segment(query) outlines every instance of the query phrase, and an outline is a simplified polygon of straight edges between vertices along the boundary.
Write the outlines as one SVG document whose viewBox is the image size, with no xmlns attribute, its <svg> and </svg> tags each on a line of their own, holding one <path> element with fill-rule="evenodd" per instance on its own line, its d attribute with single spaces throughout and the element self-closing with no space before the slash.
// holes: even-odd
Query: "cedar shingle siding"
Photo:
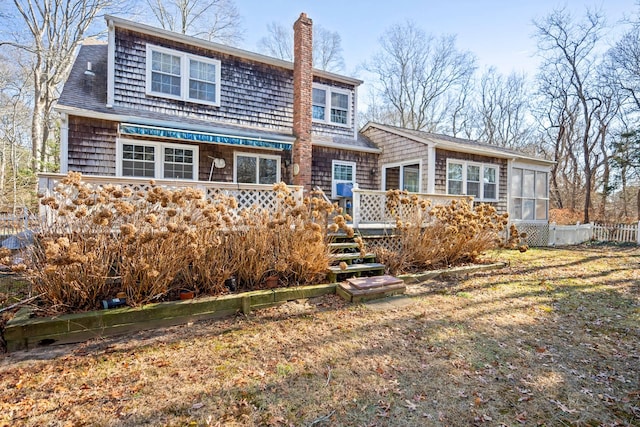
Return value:
<svg viewBox="0 0 640 427">
<path fill-rule="evenodd" d="M 291 71 L 266 64 L 250 61 L 201 48 L 141 34 L 128 30 L 117 28 L 116 32 L 115 79 L 114 92 L 116 104 L 130 108 L 143 109 L 185 117 L 209 120 L 235 125 L 258 126 L 279 131 L 291 131 L 292 121 L 293 78 Z M 146 47 L 147 43 L 222 61 L 221 62 L 221 107 L 216 107 L 146 95 L 145 90 L 146 66 Z"/>
<path fill-rule="evenodd" d="M 384 130 L 372 127 L 366 130 L 365 135 L 379 147 L 383 151 L 380 157 L 380 167 L 388 164 L 420 160 L 422 163 L 422 191 L 427 192 L 427 185 L 428 175 L 427 171 L 428 165 L 428 150 L 426 145 Z"/>
<path fill-rule="evenodd" d="M 115 176 L 116 149 L 117 123 L 109 121 L 70 116 L 69 120 L 68 143 L 68 154 L 69 170 L 77 171 L 85 174 Z"/>
<path fill-rule="evenodd" d="M 330 198 L 332 185 L 332 160 L 338 160 L 356 162 L 356 181 L 361 189 L 378 189 L 378 174 L 372 175 L 370 170 L 377 169 L 377 160 L 378 154 L 351 151 L 339 150 L 332 148 L 314 146 L 312 158 L 312 187 L 319 186 Z"/>
<path fill-rule="evenodd" d="M 435 187 L 436 193 L 446 194 L 446 183 L 447 159 L 454 159 L 472 162 L 488 164 L 494 164 L 499 166 L 498 202 L 483 202 L 494 206 L 500 212 L 507 212 L 507 198 L 508 194 L 507 181 L 507 159 L 502 159 L 472 154 L 441 150 L 436 148 L 436 166 Z"/>
</svg>

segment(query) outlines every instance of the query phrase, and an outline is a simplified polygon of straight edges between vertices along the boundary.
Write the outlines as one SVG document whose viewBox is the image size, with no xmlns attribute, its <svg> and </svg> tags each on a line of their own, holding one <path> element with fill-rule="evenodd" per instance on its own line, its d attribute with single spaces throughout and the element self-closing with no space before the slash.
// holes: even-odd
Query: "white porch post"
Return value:
<svg viewBox="0 0 640 427">
<path fill-rule="evenodd" d="M 637 244 L 640 245 L 640 221 L 638 221 L 636 232 L 636 236 Z"/>
<path fill-rule="evenodd" d="M 428 145 L 427 168 L 427 194 L 435 194 L 435 186 L 436 164 L 436 150 L 434 145 Z"/>
<path fill-rule="evenodd" d="M 555 246 L 556 244 L 556 239 L 557 227 L 555 222 L 549 224 L 549 246 Z"/>
<path fill-rule="evenodd" d="M 359 227 L 360 219 L 360 192 L 358 188 L 357 183 L 352 190 L 353 202 L 353 207 L 352 205 L 353 213 L 352 217 L 353 227 L 355 228 Z"/>
</svg>

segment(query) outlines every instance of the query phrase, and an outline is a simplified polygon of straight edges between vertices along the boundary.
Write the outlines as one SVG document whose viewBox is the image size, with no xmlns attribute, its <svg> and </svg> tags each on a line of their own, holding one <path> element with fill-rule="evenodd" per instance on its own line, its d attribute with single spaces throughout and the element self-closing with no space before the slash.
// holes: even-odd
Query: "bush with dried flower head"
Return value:
<svg viewBox="0 0 640 427">
<path fill-rule="evenodd" d="M 223 283 L 231 276 L 236 277 L 240 289 L 258 289 L 267 276 L 277 275 L 281 284 L 289 285 L 308 284 L 322 279 L 329 261 L 327 230 L 330 217 L 337 207 L 314 194 L 303 200 L 298 200 L 295 192 L 282 183 L 275 185 L 277 207 L 267 210 L 255 206 L 239 210 L 236 198 L 220 195 L 206 201 L 199 190 L 188 188 L 169 189 L 157 186 L 152 181 L 145 188 L 136 191 L 116 185 L 92 186 L 82 181 L 80 174 L 70 172 L 56 187 L 51 195 L 41 198 L 41 204 L 47 206 L 51 222 L 38 236 L 30 257 L 28 276 L 38 292 L 43 293 L 50 311 L 64 312 L 98 309 L 101 300 L 125 291 L 130 306 L 169 298 L 183 288 L 193 289 L 198 294 L 217 295 L 228 291 Z M 329 229 L 341 229 L 354 235 L 342 215 L 334 221 Z"/>
<path fill-rule="evenodd" d="M 432 206 L 429 202 L 419 200 L 417 196 L 398 190 L 387 191 L 387 209 L 395 216 L 397 229 L 401 237 L 401 245 L 399 251 L 378 250 L 377 254 L 381 263 L 385 263 L 391 272 L 395 273 L 444 267 L 477 261 L 479 256 L 484 252 L 500 245 L 502 233 L 507 222 L 508 214 L 499 214 L 494 207 L 486 204 L 479 204 L 474 207 L 466 200 L 452 200 L 449 204 Z"/>
</svg>

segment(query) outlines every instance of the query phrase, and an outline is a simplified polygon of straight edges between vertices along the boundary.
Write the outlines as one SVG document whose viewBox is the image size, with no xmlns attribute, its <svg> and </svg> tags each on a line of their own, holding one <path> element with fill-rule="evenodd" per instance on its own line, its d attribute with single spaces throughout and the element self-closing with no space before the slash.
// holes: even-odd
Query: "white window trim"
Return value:
<svg viewBox="0 0 640 427">
<path fill-rule="evenodd" d="M 146 44 L 146 79 L 145 92 L 147 95 L 213 106 L 220 106 L 221 81 L 221 61 L 205 57 L 195 55 L 151 44 Z M 181 92 L 181 96 L 177 96 L 160 92 L 156 92 L 152 90 L 152 51 L 157 51 L 181 58 L 181 72 L 180 76 Z M 189 96 L 190 65 L 189 64 L 190 59 L 209 64 L 215 65 L 216 69 L 216 98 L 215 102 L 191 98 Z"/>
<path fill-rule="evenodd" d="M 237 157 L 239 156 L 248 157 L 252 157 L 256 158 L 256 183 L 254 184 L 259 184 L 259 158 L 274 159 L 277 161 L 277 168 L 276 183 L 281 182 L 281 157 L 277 155 L 273 155 L 236 151 L 234 152 L 233 173 L 233 182 L 237 184 Z M 266 183 L 261 185 L 267 185 Z"/>
<path fill-rule="evenodd" d="M 352 183 L 355 188 L 356 180 L 356 167 L 357 167 L 355 162 L 338 160 L 333 160 L 331 168 L 331 178 L 332 182 L 331 193 L 331 198 L 334 199 L 338 197 L 337 190 L 337 183 Z M 334 169 L 335 165 L 339 165 L 350 166 L 352 167 L 352 181 L 344 180 L 339 180 L 335 179 L 334 174 Z"/>
<path fill-rule="evenodd" d="M 392 168 L 399 167 L 401 168 L 399 179 L 400 189 L 404 189 L 404 175 L 401 170 L 406 166 L 417 164 L 419 165 L 418 189 L 418 193 L 422 193 L 423 177 L 423 170 L 422 159 L 412 159 L 414 160 L 401 161 L 403 162 L 386 163 L 381 166 L 382 174 L 381 189 L 385 189 L 384 188 L 386 181 L 386 168 Z"/>
<path fill-rule="evenodd" d="M 509 193 L 508 191 L 510 202 L 509 214 L 511 215 L 511 208 L 514 204 L 514 200 L 518 199 L 523 200 L 534 200 L 534 217 L 535 215 L 535 202 L 538 200 L 545 200 L 547 203 L 546 218 L 540 219 L 532 219 L 512 218 L 512 221 L 524 223 L 548 223 L 549 219 L 550 189 L 550 172 L 548 168 L 536 165 L 531 165 L 520 163 L 514 163 L 511 169 L 517 169 L 533 171 L 534 173 L 534 197 L 514 196 L 511 193 L 511 188 L 512 182 L 510 182 Z M 546 173 L 546 197 L 535 197 L 535 173 Z M 524 184 L 521 181 L 521 186 Z"/>
<path fill-rule="evenodd" d="M 164 143 L 153 141 L 145 141 L 129 139 L 118 139 L 116 150 L 116 176 L 122 177 L 123 145 L 128 144 L 143 146 L 153 146 L 156 150 L 154 173 L 154 179 L 163 180 L 192 181 L 187 179 L 164 178 L 164 147 L 169 148 L 188 149 L 193 151 L 193 181 L 198 181 L 199 161 L 199 147 L 195 145 L 191 145 L 170 143 Z M 124 178 L 142 178 L 140 177 L 130 177 L 128 176 Z"/>
<path fill-rule="evenodd" d="M 455 159 L 447 159 L 445 175 L 446 183 L 446 194 L 449 195 L 449 164 L 461 164 L 463 167 L 462 174 L 462 185 L 463 195 L 466 195 L 467 183 L 467 166 L 480 166 L 480 197 L 473 200 L 484 202 L 495 202 L 499 201 L 500 193 L 499 194 L 500 176 L 500 168 L 498 164 L 472 162 Z M 490 199 L 484 197 L 484 172 L 485 168 L 491 168 L 496 170 L 496 197 Z"/>
<path fill-rule="evenodd" d="M 352 94 L 350 90 L 346 89 L 338 88 L 323 84 L 313 83 L 313 89 L 319 89 L 324 90 L 326 94 L 325 101 L 325 116 L 324 120 L 312 118 L 312 122 L 329 124 L 329 125 L 347 128 L 351 128 L 352 116 Z M 331 121 L 331 92 L 348 95 L 347 124 L 336 123 Z"/>
</svg>

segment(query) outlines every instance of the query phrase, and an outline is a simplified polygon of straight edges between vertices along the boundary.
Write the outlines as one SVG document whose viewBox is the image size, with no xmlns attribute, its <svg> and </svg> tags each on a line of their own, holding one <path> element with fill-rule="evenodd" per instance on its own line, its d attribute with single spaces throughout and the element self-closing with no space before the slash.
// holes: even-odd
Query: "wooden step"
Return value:
<svg viewBox="0 0 640 427">
<path fill-rule="evenodd" d="M 332 251 L 350 249 L 358 249 L 359 247 L 360 246 L 356 243 L 352 242 L 346 242 L 342 243 L 330 243 L 328 246 L 330 247 Z"/>
<path fill-rule="evenodd" d="M 357 289 L 362 290 L 372 289 L 395 285 L 400 284 L 404 284 L 403 280 L 389 275 L 385 275 L 381 276 L 378 276 L 362 278 L 350 278 L 346 281 L 353 287 Z"/>
<path fill-rule="evenodd" d="M 390 278 L 388 284 L 384 286 L 374 287 L 370 287 L 366 289 L 359 289 L 354 286 L 348 281 L 339 283 L 336 289 L 338 295 L 351 302 L 359 302 L 381 298 L 404 293 L 406 287 L 403 281 L 399 279 L 395 280 L 390 279 L 397 279 L 390 276 L 385 276 Z M 377 279 L 375 277 L 368 279 Z"/>
<path fill-rule="evenodd" d="M 359 259 L 370 259 L 374 260 L 376 256 L 374 253 L 367 253 L 363 256 L 359 253 L 332 253 L 329 257 L 332 262 L 343 261 L 351 261 Z"/>
<path fill-rule="evenodd" d="M 347 275 L 352 276 L 354 275 L 359 276 L 363 273 L 374 273 L 375 275 L 384 274 L 385 268 L 385 264 L 375 263 L 364 263 L 358 264 L 348 265 L 346 269 L 342 269 L 338 266 L 330 266 L 328 269 L 328 278 L 331 284 L 337 282 L 338 275 Z"/>
</svg>

